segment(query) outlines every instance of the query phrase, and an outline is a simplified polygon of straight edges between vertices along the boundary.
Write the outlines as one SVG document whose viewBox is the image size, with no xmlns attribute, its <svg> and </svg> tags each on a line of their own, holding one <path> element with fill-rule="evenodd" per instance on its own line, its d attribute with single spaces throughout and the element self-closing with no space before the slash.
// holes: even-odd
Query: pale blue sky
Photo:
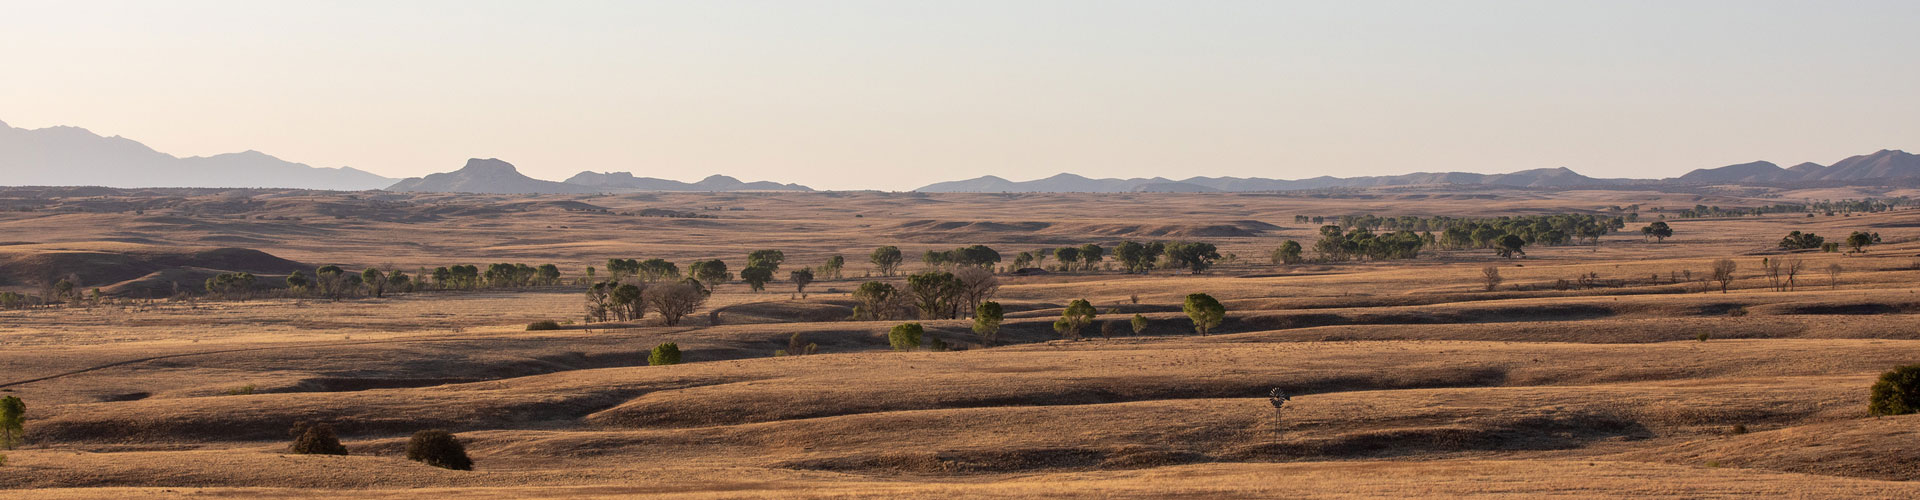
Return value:
<svg viewBox="0 0 1920 500">
<path fill-rule="evenodd" d="M 837 188 L 910 189 L 927 183 L 990 174 L 1021 180 L 1068 171 L 1090 176 L 1348 176 L 1448 170 L 1487 172 L 1562 166 L 1604 177 L 1665 177 L 1693 168 L 1759 160 L 1823 163 L 1884 148 L 1920 149 L 1920 1 L 1403 1 L 1239 2 L 1038 1 L 332 2 L 218 1 L 116 2 L 0 0 L 0 120 L 19 127 L 77 125 L 185 156 L 255 149 L 316 166 L 347 165 L 398 178 L 458 168 L 467 157 L 499 157 L 538 177 L 558 180 L 584 169 L 692 180 L 713 173 Z"/>
</svg>

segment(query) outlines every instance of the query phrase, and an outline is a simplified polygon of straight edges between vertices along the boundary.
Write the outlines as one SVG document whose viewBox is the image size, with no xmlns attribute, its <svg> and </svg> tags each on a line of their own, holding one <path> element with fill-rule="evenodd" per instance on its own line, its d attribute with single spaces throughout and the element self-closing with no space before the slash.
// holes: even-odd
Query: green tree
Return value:
<svg viewBox="0 0 1920 500">
<path fill-rule="evenodd" d="M 1195 329 L 1200 334 L 1205 335 L 1222 322 L 1225 316 L 1224 306 L 1208 294 L 1196 293 L 1187 296 L 1183 305 L 1183 310 L 1192 321 Z"/>
<path fill-rule="evenodd" d="M 893 327 L 889 332 L 888 337 L 891 347 L 897 351 L 908 351 L 916 349 L 922 345 L 922 337 L 925 331 L 920 323 L 904 323 Z"/>
<path fill-rule="evenodd" d="M 882 320 L 889 319 L 893 314 L 893 310 L 898 307 L 899 295 L 898 289 L 887 283 L 876 281 L 870 281 L 864 283 L 854 291 L 853 297 L 857 304 L 854 309 L 854 315 L 856 320 Z"/>
<path fill-rule="evenodd" d="M 1078 257 L 1082 263 L 1082 270 L 1093 271 L 1103 260 L 1104 250 L 1100 245 L 1089 243 L 1081 246 L 1078 251 Z"/>
<path fill-rule="evenodd" d="M 1066 271 L 1071 271 L 1075 269 L 1079 260 L 1079 249 L 1075 247 L 1062 247 L 1054 250 L 1053 255 L 1062 265 L 1062 269 Z"/>
<path fill-rule="evenodd" d="M 285 279 L 289 289 L 297 293 L 304 292 L 312 286 L 312 282 L 303 272 L 295 270 Z"/>
<path fill-rule="evenodd" d="M 1278 265 L 1288 265 L 1297 264 L 1303 261 L 1302 252 L 1302 247 L 1299 242 L 1292 240 L 1287 240 L 1272 252 L 1271 257 L 1272 263 Z"/>
<path fill-rule="evenodd" d="M 1526 241 L 1518 236 L 1511 234 L 1507 234 L 1498 238 L 1495 242 L 1495 249 L 1497 254 L 1502 257 L 1510 259 L 1524 257 L 1525 253 L 1522 247 L 1526 246 Z"/>
<path fill-rule="evenodd" d="M 1003 310 L 1001 305 L 994 301 L 987 301 L 980 304 L 975 310 L 974 322 L 972 330 L 983 338 L 988 346 L 996 343 L 1001 322 L 1003 321 Z"/>
<path fill-rule="evenodd" d="M 709 290 L 733 279 L 733 274 L 729 272 L 726 264 L 718 259 L 704 261 L 697 261 L 689 266 L 689 273 L 697 280 L 705 284 Z"/>
<path fill-rule="evenodd" d="M 795 284 L 797 293 L 804 297 L 806 286 L 814 281 L 814 273 L 812 270 L 803 268 L 789 272 L 789 279 Z"/>
<path fill-rule="evenodd" d="M 463 444 L 452 434 L 443 430 L 434 429 L 416 432 L 409 440 L 406 452 L 407 459 L 424 463 L 431 466 L 454 470 L 472 470 L 474 464 L 467 454 Z"/>
<path fill-rule="evenodd" d="M 1825 238 L 1819 236 L 1811 232 L 1803 233 L 1799 231 L 1792 231 L 1781 240 L 1778 244 L 1779 248 L 1792 250 L 1799 249 L 1813 249 L 1822 248 L 1825 244 Z"/>
<path fill-rule="evenodd" d="M 363 270 L 362 275 L 362 283 L 375 298 L 383 298 L 387 283 L 386 277 L 381 271 L 375 268 L 368 268 Z"/>
<path fill-rule="evenodd" d="M 1149 254 L 1147 245 L 1132 241 L 1122 241 L 1113 250 L 1113 255 L 1129 273 L 1145 273 L 1153 268 L 1154 260 Z"/>
<path fill-rule="evenodd" d="M 1186 268 L 1195 273 L 1204 271 L 1212 266 L 1221 257 L 1214 245 L 1201 242 L 1177 242 L 1166 246 L 1165 254 L 1172 267 Z"/>
<path fill-rule="evenodd" d="M 894 246 L 882 246 L 875 249 L 870 256 L 870 260 L 876 267 L 882 276 L 893 276 L 899 266 L 903 261 L 903 257 L 900 249 Z"/>
<path fill-rule="evenodd" d="M 1866 247 L 1879 242 L 1879 236 L 1875 233 L 1859 232 L 1857 231 L 1850 234 L 1845 241 L 1846 245 L 1852 248 L 1854 253 L 1866 253 Z"/>
<path fill-rule="evenodd" d="M 0 399 L 0 449 L 12 449 L 24 442 L 24 418 L 26 407 L 21 399 L 16 396 L 7 396 Z"/>
<path fill-rule="evenodd" d="M 824 277 L 830 279 L 841 279 L 843 269 L 845 265 L 845 260 L 844 256 L 838 255 L 833 255 L 827 259 L 825 263 L 819 268 L 820 274 Z"/>
<path fill-rule="evenodd" d="M 659 366 L 681 364 L 681 352 L 676 343 L 664 343 L 658 345 L 651 350 L 648 360 L 650 366 Z"/>
<path fill-rule="evenodd" d="M 1135 335 L 1140 335 L 1150 326 L 1150 322 L 1147 318 L 1140 314 L 1136 313 L 1132 318 L 1130 322 L 1131 329 Z"/>
<path fill-rule="evenodd" d="M 778 267 L 784 262 L 784 253 L 779 250 L 757 250 L 749 253 L 747 260 L 747 267 L 764 266 L 768 267 L 772 271 L 777 271 Z"/>
<path fill-rule="evenodd" d="M 535 278 L 541 285 L 553 285 L 558 284 L 561 277 L 561 273 L 557 265 L 549 263 L 537 266 Z"/>
<path fill-rule="evenodd" d="M 1667 238 L 1672 237 L 1674 233 L 1670 226 L 1665 221 L 1656 221 L 1642 228 L 1643 237 L 1650 237 L 1662 242 Z"/>
<path fill-rule="evenodd" d="M 1881 375 L 1876 383 L 1871 386 L 1869 400 L 1869 410 L 1872 415 L 1898 415 L 1920 413 L 1920 364 L 1897 367 Z"/>
<path fill-rule="evenodd" d="M 953 273 L 942 271 L 928 271 L 908 276 L 906 294 L 920 313 L 921 319 L 932 319 L 953 318 L 955 308 L 963 289 L 960 281 Z"/>
<path fill-rule="evenodd" d="M 655 258 L 637 263 L 637 272 L 642 279 L 650 282 L 680 279 L 681 273 L 677 265 L 664 259 Z"/>
<path fill-rule="evenodd" d="M 1072 339 L 1080 338 L 1080 331 L 1093 322 L 1097 314 L 1096 310 L 1086 299 L 1075 299 L 1064 309 L 1061 319 L 1055 321 L 1054 329 L 1064 337 Z"/>
<path fill-rule="evenodd" d="M 763 265 L 751 265 L 739 272 L 741 280 L 749 285 L 751 290 L 756 292 L 763 291 L 767 283 L 774 279 L 774 268 Z"/>
</svg>

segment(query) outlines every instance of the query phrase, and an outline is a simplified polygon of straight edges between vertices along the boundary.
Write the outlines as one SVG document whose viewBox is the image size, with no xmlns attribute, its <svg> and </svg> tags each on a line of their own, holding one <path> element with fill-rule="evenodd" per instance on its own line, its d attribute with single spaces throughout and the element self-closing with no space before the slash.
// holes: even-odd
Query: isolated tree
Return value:
<svg viewBox="0 0 1920 500">
<path fill-rule="evenodd" d="M 295 423 L 291 433 L 294 439 L 290 445 L 288 452 L 294 454 L 338 455 L 342 456 L 349 455 L 348 451 L 339 441 L 331 424 L 323 422 L 315 423 L 303 422 Z"/>
<path fill-rule="evenodd" d="M 1811 249 L 1822 248 L 1825 244 L 1825 239 L 1811 232 L 1805 233 L 1798 231 L 1792 231 L 1778 243 L 1779 248 L 1792 250 L 1795 249 Z"/>
<path fill-rule="evenodd" d="M 650 366 L 661 366 L 679 364 L 681 363 L 681 352 L 676 343 L 663 343 L 658 345 L 650 351 L 648 362 Z"/>
<path fill-rule="evenodd" d="M 1881 375 L 1876 383 L 1871 386 L 1869 400 L 1869 411 L 1871 415 L 1881 416 L 1920 413 L 1920 364 L 1897 367 Z"/>
<path fill-rule="evenodd" d="M 1100 245 L 1089 243 L 1081 246 L 1078 250 L 1078 257 L 1082 263 L 1082 270 L 1093 271 L 1103 260 L 1104 250 Z"/>
<path fill-rule="evenodd" d="M 1719 259 L 1713 262 L 1710 277 L 1714 281 L 1719 282 L 1722 292 L 1726 294 L 1731 282 L 1735 279 L 1734 274 L 1737 269 L 1737 265 L 1732 259 Z"/>
<path fill-rule="evenodd" d="M 1505 280 L 1501 276 L 1497 267 L 1493 266 L 1487 266 L 1482 269 L 1483 276 L 1483 280 L 1485 284 L 1485 290 L 1491 292 L 1500 284 Z"/>
<path fill-rule="evenodd" d="M 757 250 L 749 253 L 747 260 L 747 267 L 763 266 L 767 267 L 771 271 L 777 271 L 778 267 L 784 262 L 784 253 L 779 250 Z"/>
<path fill-rule="evenodd" d="M 24 442 L 24 424 L 26 407 L 21 399 L 16 396 L 7 396 L 0 399 L 0 449 L 13 449 Z"/>
<path fill-rule="evenodd" d="M 997 340 L 1000 324 L 1003 320 L 1003 308 L 998 302 L 987 301 L 982 303 L 975 309 L 974 322 L 972 328 L 974 332 L 982 337 L 986 345 L 993 345 Z"/>
<path fill-rule="evenodd" d="M 1673 236 L 1673 231 L 1667 223 L 1663 221 L 1655 221 L 1650 224 L 1642 228 L 1643 237 L 1650 237 L 1656 239 L 1656 241 L 1662 242 L 1667 238 Z"/>
<path fill-rule="evenodd" d="M 693 278 L 703 283 L 710 290 L 733 279 L 733 274 L 729 272 L 725 263 L 718 259 L 704 261 L 697 261 L 689 266 L 689 272 Z"/>
<path fill-rule="evenodd" d="M 819 267 L 821 276 L 830 279 L 841 279 L 844 266 L 845 266 L 845 260 L 844 256 L 838 255 L 833 255 L 827 259 L 825 263 Z"/>
<path fill-rule="evenodd" d="M 1076 268 L 1079 261 L 1079 248 L 1075 247 L 1062 247 L 1054 250 L 1053 256 L 1061 263 L 1063 271 L 1072 271 Z"/>
<path fill-rule="evenodd" d="M 1824 269 L 1829 278 L 1830 289 L 1837 289 L 1837 280 L 1843 272 L 1843 267 L 1837 263 L 1831 263 Z"/>
<path fill-rule="evenodd" d="M 644 291 L 643 298 L 648 306 L 661 315 L 663 322 L 668 326 L 676 326 L 682 318 L 696 310 L 707 300 L 709 293 L 701 287 L 697 281 L 686 280 L 677 283 L 651 286 Z"/>
<path fill-rule="evenodd" d="M 953 273 L 942 271 L 928 271 L 908 276 L 907 281 L 906 295 L 920 314 L 920 319 L 939 319 L 952 317 L 962 285 Z"/>
<path fill-rule="evenodd" d="M 1064 310 L 1061 319 L 1054 321 L 1054 329 L 1064 337 L 1071 339 L 1081 338 L 1080 331 L 1093 322 L 1096 317 L 1097 311 L 1086 299 L 1074 299 Z"/>
<path fill-rule="evenodd" d="M 1786 286 L 1788 290 L 1792 290 L 1797 287 L 1797 276 L 1803 272 L 1806 264 L 1801 258 L 1796 257 L 1785 258 L 1782 266 L 1785 276 Z"/>
<path fill-rule="evenodd" d="M 876 267 L 882 276 L 893 276 L 899 266 L 903 261 L 903 257 L 901 251 L 896 246 L 882 246 L 875 249 L 870 256 L 870 260 Z"/>
<path fill-rule="evenodd" d="M 1857 231 L 1850 234 L 1845 241 L 1846 245 L 1852 248 L 1852 253 L 1866 253 L 1865 248 L 1879 241 L 1877 234 Z"/>
<path fill-rule="evenodd" d="M 382 298 L 385 292 L 387 283 L 386 276 L 379 270 L 375 268 L 368 268 L 363 270 L 361 277 L 363 284 L 372 295 L 376 298 Z"/>
<path fill-rule="evenodd" d="M 764 290 L 766 284 L 774 278 L 774 268 L 763 265 L 751 265 L 739 272 L 741 280 L 749 285 L 751 291 L 759 292 Z"/>
<path fill-rule="evenodd" d="M 468 456 L 462 443 L 452 434 L 443 430 L 434 429 L 420 431 L 413 434 L 408 443 L 406 453 L 407 459 L 424 463 L 431 466 L 454 470 L 472 470 L 473 462 Z"/>
<path fill-rule="evenodd" d="M 1183 310 L 1192 321 L 1196 332 L 1202 335 L 1206 335 L 1224 320 L 1225 312 L 1224 306 L 1208 294 L 1196 293 L 1187 296 L 1183 305 Z"/>
<path fill-rule="evenodd" d="M 814 273 L 812 270 L 803 268 L 789 272 L 789 279 L 796 287 L 796 291 L 800 296 L 805 297 L 805 287 L 814 280 Z"/>
<path fill-rule="evenodd" d="M 922 344 L 922 337 L 924 333 L 924 329 L 920 323 L 904 323 L 893 327 L 889 332 L 888 339 L 891 347 L 897 351 L 909 351 L 919 348 Z"/>
<path fill-rule="evenodd" d="M 1272 252 L 1270 258 L 1273 264 L 1278 265 L 1288 265 L 1297 264 L 1303 261 L 1302 252 L 1302 247 L 1297 241 L 1291 240 L 1287 240 Z"/>
<path fill-rule="evenodd" d="M 958 296 L 956 306 L 962 306 L 971 311 L 977 309 L 983 302 L 993 298 L 1000 286 L 998 279 L 992 271 L 984 267 L 968 266 L 959 269 L 954 272 L 958 287 L 957 292 Z"/>
<path fill-rule="evenodd" d="M 881 320 L 890 319 L 894 310 L 899 307 L 900 294 L 898 289 L 887 283 L 876 281 L 864 282 L 852 295 L 857 304 L 854 309 L 855 320 Z"/>
<path fill-rule="evenodd" d="M 1496 239 L 1495 244 L 1496 253 L 1502 257 L 1510 259 L 1524 257 L 1525 253 L 1522 247 L 1526 246 L 1526 241 L 1518 236 L 1511 234 L 1506 234 Z"/>
</svg>

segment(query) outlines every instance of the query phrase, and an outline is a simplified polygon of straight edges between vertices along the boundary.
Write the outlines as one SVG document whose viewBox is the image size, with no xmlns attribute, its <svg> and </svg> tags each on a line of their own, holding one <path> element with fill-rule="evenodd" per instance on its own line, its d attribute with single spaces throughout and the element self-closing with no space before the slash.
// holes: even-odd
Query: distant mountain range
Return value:
<svg viewBox="0 0 1920 500">
<path fill-rule="evenodd" d="M 321 168 L 290 162 L 256 151 L 223 154 L 206 157 L 181 158 L 156 151 L 138 142 L 117 136 L 104 137 L 78 127 L 53 127 L 37 129 L 15 128 L 0 122 L 0 181 L 8 185 L 72 186 L 81 185 L 130 188 L 147 187 L 257 187 L 356 190 L 377 189 L 393 183 L 393 179 L 347 167 Z"/>
<path fill-rule="evenodd" d="M 1651 184 L 1774 184 L 1809 181 L 1853 182 L 1920 177 L 1920 156 L 1897 150 L 1882 150 L 1875 153 L 1850 157 L 1827 167 L 1807 162 L 1787 169 L 1765 161 L 1695 170 L 1677 178 L 1661 179 L 1625 179 L 1588 177 L 1566 168 L 1534 169 L 1502 174 L 1486 174 L 1451 172 L 1341 178 L 1326 176 L 1295 180 L 1228 177 L 1194 177 L 1177 180 L 1165 178 L 1095 179 L 1067 173 L 1029 181 L 1012 181 L 992 175 L 977 178 L 933 184 L 914 190 L 920 192 L 1245 192 L 1449 184 L 1549 188 Z"/>
<path fill-rule="evenodd" d="M 523 175 L 510 163 L 496 159 L 477 159 L 471 159 L 460 170 L 401 180 L 385 189 L 391 191 L 493 193 L 582 193 L 660 191 L 683 191 L 704 192 L 727 191 L 813 191 L 806 186 L 768 182 L 745 182 L 723 175 L 714 175 L 695 183 L 635 176 L 627 172 L 604 173 L 582 172 L 563 182 L 540 180 Z"/>
</svg>

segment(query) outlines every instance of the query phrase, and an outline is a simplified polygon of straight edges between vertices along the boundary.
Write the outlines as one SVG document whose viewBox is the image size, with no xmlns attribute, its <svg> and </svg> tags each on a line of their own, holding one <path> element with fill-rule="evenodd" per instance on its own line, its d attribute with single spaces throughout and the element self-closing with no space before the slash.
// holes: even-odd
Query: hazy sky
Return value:
<svg viewBox="0 0 1920 500">
<path fill-rule="evenodd" d="M 524 2 L 0 1 L 0 120 L 17 127 L 80 126 L 186 157 L 254 149 L 315 166 L 351 166 L 398 178 L 458 168 L 468 157 L 499 157 L 538 177 L 559 180 L 583 169 L 692 180 L 714 173 L 832 188 L 910 189 L 930 182 L 993 174 L 1020 181 L 1066 171 L 1092 176 L 1349 176 L 1449 170 L 1487 172 L 1565 166 L 1596 177 L 1666 177 L 1694 168 L 1758 160 L 1823 163 L 1884 148 L 1920 150 L 1920 1 L 1164 1 L 840 1 Z"/>
</svg>

